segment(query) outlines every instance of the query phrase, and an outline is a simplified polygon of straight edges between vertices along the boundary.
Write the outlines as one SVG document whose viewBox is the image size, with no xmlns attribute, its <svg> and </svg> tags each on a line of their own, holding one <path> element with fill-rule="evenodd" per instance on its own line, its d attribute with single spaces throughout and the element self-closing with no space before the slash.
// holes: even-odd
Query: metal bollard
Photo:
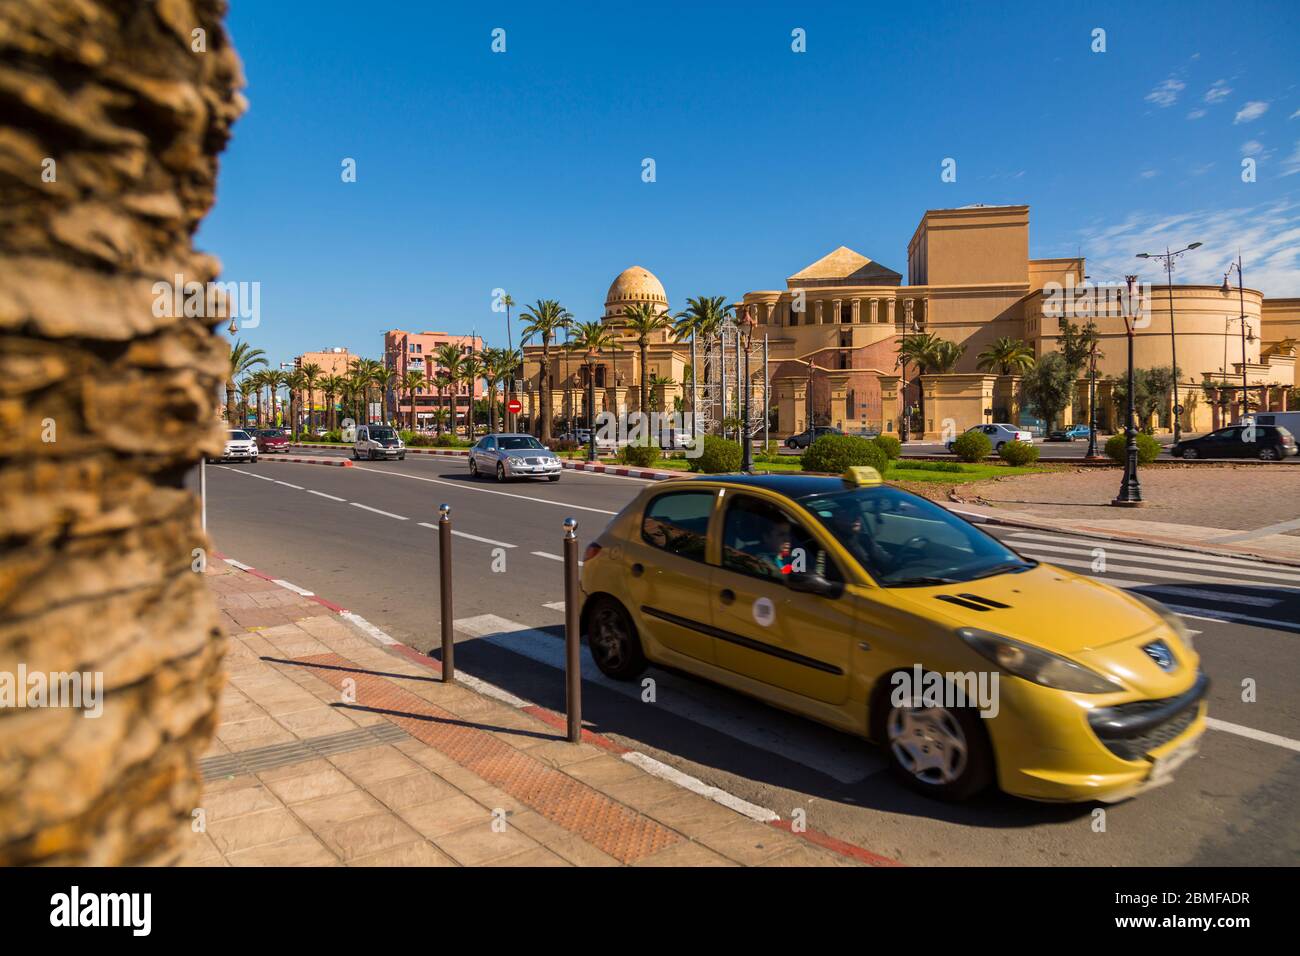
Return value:
<svg viewBox="0 0 1300 956">
<path fill-rule="evenodd" d="M 450 504 L 443 503 L 439 507 L 440 517 L 438 526 L 439 532 L 439 566 L 441 619 L 442 683 L 450 683 L 454 681 L 454 654 L 451 535 Z"/>
<path fill-rule="evenodd" d="M 571 742 L 579 742 L 581 733 L 581 676 L 579 604 L 579 576 L 578 541 L 576 535 L 577 521 L 571 517 L 564 519 L 563 557 L 564 561 L 564 583 L 566 630 L 565 635 L 567 739 Z"/>
</svg>

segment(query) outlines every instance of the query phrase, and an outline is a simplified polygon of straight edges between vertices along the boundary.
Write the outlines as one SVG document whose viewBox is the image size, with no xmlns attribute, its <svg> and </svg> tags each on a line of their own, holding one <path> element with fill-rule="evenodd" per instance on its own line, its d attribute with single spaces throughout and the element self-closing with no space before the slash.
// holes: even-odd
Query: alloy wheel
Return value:
<svg viewBox="0 0 1300 956">
<path fill-rule="evenodd" d="M 943 707 L 896 707 L 890 712 L 887 725 L 888 742 L 893 754 L 903 768 L 920 782 L 935 786 L 949 785 L 960 778 L 966 768 L 969 749 L 965 733 L 955 715 Z"/>
</svg>

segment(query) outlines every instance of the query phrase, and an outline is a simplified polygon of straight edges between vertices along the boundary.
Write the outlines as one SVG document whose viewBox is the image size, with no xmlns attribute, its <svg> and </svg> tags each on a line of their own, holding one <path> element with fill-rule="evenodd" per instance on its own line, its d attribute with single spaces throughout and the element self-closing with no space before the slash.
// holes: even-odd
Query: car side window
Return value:
<svg viewBox="0 0 1300 956">
<path fill-rule="evenodd" d="M 842 581 L 843 577 L 834 561 L 805 527 L 774 505 L 745 495 L 737 495 L 728 502 L 723 529 L 722 568 L 746 575 L 782 581 L 784 575 L 796 572 L 816 572 L 831 581 Z"/>
<path fill-rule="evenodd" d="M 1209 437 L 1215 440 L 1227 441 L 1233 439 L 1236 435 L 1236 428 L 1228 427 L 1212 433 Z"/>
<path fill-rule="evenodd" d="M 362 427 L 357 430 L 357 441 L 368 441 L 368 428 Z"/>
<path fill-rule="evenodd" d="M 642 540 L 654 547 L 687 558 L 703 562 L 706 557 L 708 525 L 714 502 L 715 491 L 671 492 L 657 496 L 647 505 L 642 522 Z"/>
</svg>

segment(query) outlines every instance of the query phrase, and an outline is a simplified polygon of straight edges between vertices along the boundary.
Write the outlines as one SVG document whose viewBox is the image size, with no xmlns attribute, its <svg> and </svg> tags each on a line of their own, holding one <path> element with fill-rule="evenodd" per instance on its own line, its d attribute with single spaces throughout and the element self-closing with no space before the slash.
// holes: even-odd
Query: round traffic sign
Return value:
<svg viewBox="0 0 1300 956">
<path fill-rule="evenodd" d="M 507 410 L 512 414 L 518 414 L 522 409 L 522 403 L 516 398 L 511 398 L 506 405 Z"/>
</svg>

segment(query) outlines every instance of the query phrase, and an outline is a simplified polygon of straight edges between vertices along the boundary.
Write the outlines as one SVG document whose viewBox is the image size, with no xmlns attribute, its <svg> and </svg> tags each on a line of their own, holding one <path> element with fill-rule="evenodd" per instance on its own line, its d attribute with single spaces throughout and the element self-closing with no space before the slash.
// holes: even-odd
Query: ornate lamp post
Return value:
<svg viewBox="0 0 1300 956">
<path fill-rule="evenodd" d="M 743 352 L 743 363 L 741 380 L 742 398 L 741 424 L 743 457 L 742 462 L 742 471 L 750 475 L 754 471 L 752 452 L 750 357 L 751 353 L 753 332 L 755 324 L 751 308 L 745 308 L 739 328 L 740 342 Z"/>
<path fill-rule="evenodd" d="M 1181 436 L 1180 421 L 1181 405 L 1179 397 L 1178 367 L 1176 357 L 1176 337 L 1174 323 L 1174 310 L 1172 294 L 1172 274 L 1174 260 L 1186 252 L 1200 247 L 1202 242 L 1192 242 L 1187 247 L 1171 253 L 1168 248 L 1165 254 L 1138 253 L 1136 257 L 1146 259 L 1154 258 L 1162 260 L 1167 276 L 1167 287 L 1170 322 L 1172 375 L 1173 373 L 1173 441 L 1178 442 Z"/>
<path fill-rule="evenodd" d="M 1137 507 L 1143 504 L 1137 470 L 1137 432 L 1135 408 L 1134 339 L 1136 318 L 1135 299 L 1135 288 L 1138 276 L 1130 275 L 1126 277 L 1128 292 L 1127 304 L 1124 317 L 1128 343 L 1127 406 L 1127 443 L 1124 475 L 1118 496 L 1112 502 L 1112 506 Z"/>
<path fill-rule="evenodd" d="M 1240 312 L 1242 355 L 1242 394 L 1241 417 L 1245 417 L 1249 411 L 1246 343 L 1248 330 L 1244 308 L 1244 277 L 1240 253 L 1236 263 L 1231 264 L 1229 269 L 1224 275 L 1224 279 L 1220 289 L 1221 293 L 1226 294 L 1230 292 L 1228 277 L 1235 269 L 1238 279 L 1239 305 Z"/>
<path fill-rule="evenodd" d="M 1098 337 L 1094 331 L 1092 338 L 1092 346 L 1090 352 L 1089 387 L 1089 441 L 1084 459 L 1098 459 L 1096 440 L 1097 428 L 1096 403 L 1096 358 Z"/>
<path fill-rule="evenodd" d="M 595 364 L 598 350 L 590 347 L 586 352 L 584 358 L 587 371 L 587 424 L 589 433 L 587 455 L 587 461 L 592 462 L 597 461 L 596 448 L 596 431 L 594 419 L 595 375 Z"/>
</svg>

